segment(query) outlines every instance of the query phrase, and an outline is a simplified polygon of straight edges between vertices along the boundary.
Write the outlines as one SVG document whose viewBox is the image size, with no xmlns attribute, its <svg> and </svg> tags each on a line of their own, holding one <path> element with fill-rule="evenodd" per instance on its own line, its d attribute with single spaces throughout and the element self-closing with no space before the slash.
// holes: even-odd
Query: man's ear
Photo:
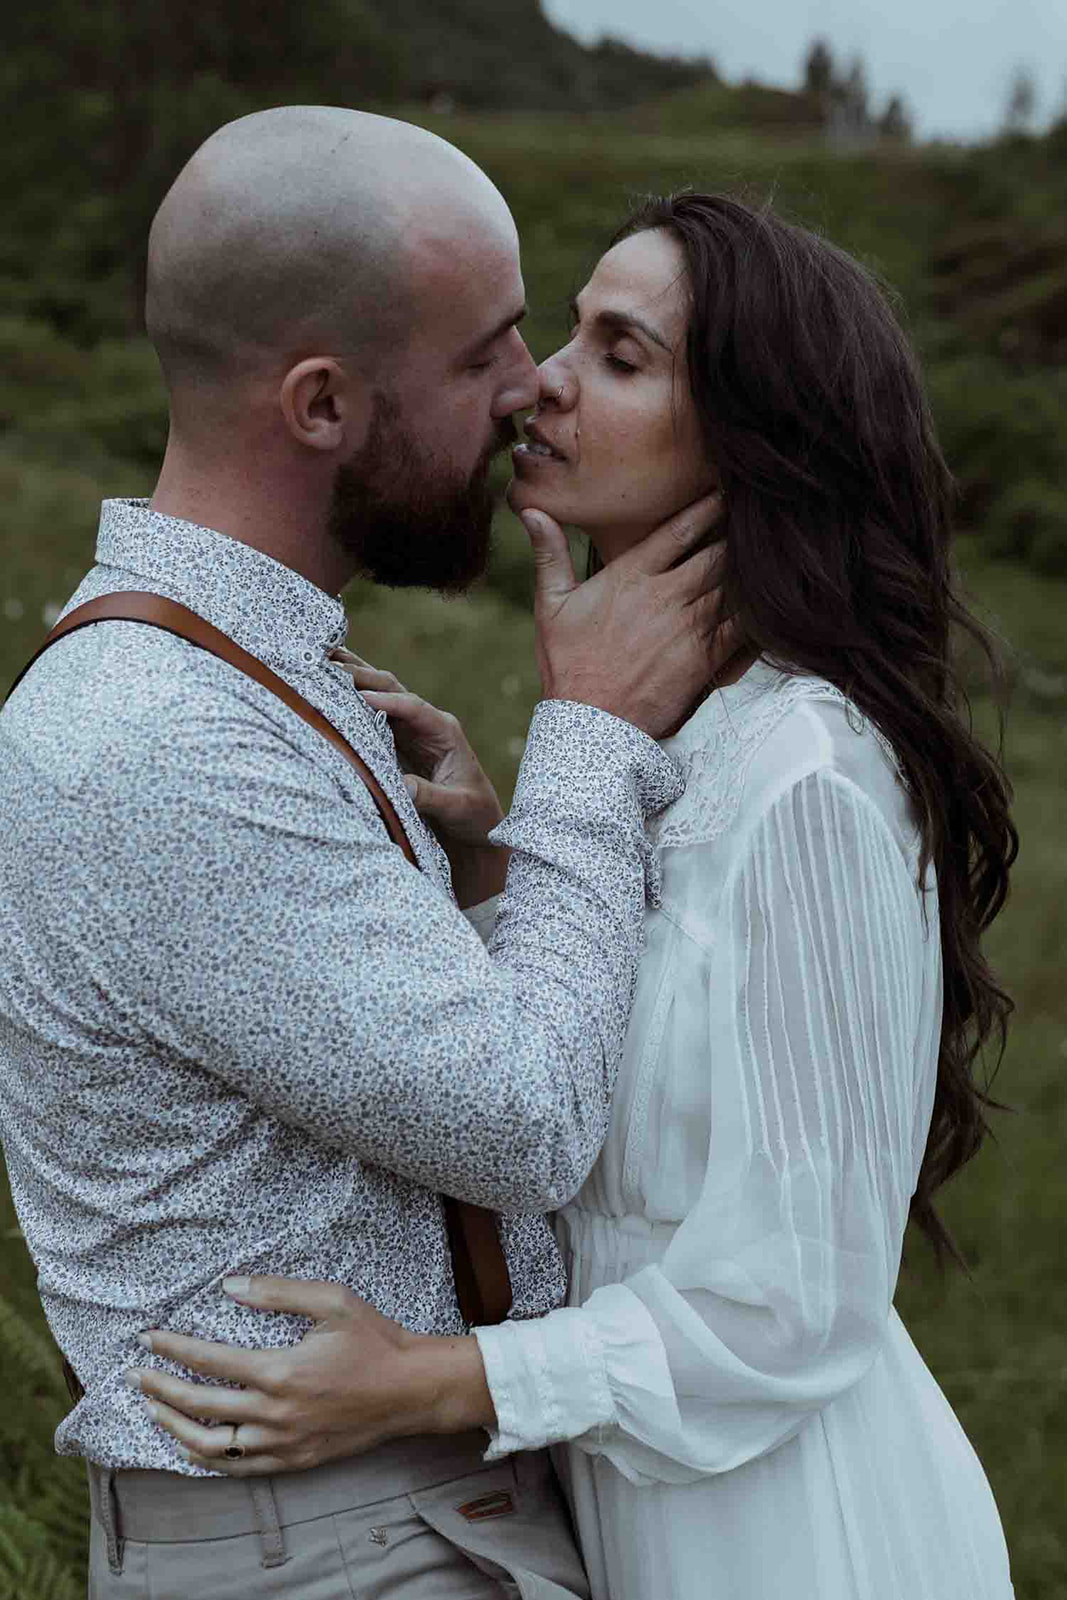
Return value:
<svg viewBox="0 0 1067 1600">
<path fill-rule="evenodd" d="M 358 375 L 346 371 L 335 358 L 325 357 L 308 357 L 295 365 L 285 375 L 279 393 L 279 403 L 287 428 L 298 443 L 310 449 L 349 455 L 364 442 L 372 411 L 371 387 Z"/>
</svg>

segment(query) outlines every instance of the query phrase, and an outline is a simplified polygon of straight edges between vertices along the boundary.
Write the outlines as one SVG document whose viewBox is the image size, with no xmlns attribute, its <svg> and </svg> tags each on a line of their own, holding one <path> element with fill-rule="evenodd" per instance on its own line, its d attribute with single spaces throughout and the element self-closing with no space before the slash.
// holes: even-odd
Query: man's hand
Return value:
<svg viewBox="0 0 1067 1600">
<path fill-rule="evenodd" d="M 389 719 L 406 782 L 417 810 L 435 833 L 449 857 L 454 891 L 461 908 L 476 904 L 503 890 L 510 851 L 490 844 L 486 835 L 504 818 L 494 787 L 484 772 L 457 718 L 406 690 L 393 674 L 375 668 L 351 652 L 338 650 L 333 653 L 374 711 L 384 710 Z"/>
<path fill-rule="evenodd" d="M 472 1336 L 448 1338 L 410 1334 L 340 1285 L 263 1276 L 229 1280 L 231 1297 L 262 1310 L 287 1312 L 312 1318 L 315 1325 L 298 1345 L 282 1350 L 251 1350 L 155 1330 L 143 1336 L 153 1353 L 210 1378 L 221 1379 L 240 1388 L 188 1382 L 156 1369 L 129 1368 L 126 1382 L 146 1397 L 153 1420 L 179 1440 L 186 1459 L 199 1466 L 239 1477 L 306 1469 L 331 1459 L 363 1453 L 387 1439 L 425 1433 L 456 1433 L 496 1424 L 477 1341 Z M 240 1450 L 237 1457 L 227 1457 L 227 1448 Z"/>
<path fill-rule="evenodd" d="M 724 544 L 705 547 L 708 534 L 722 515 L 722 499 L 717 492 L 687 507 L 583 584 L 575 579 L 566 538 L 557 524 L 543 512 L 528 509 L 521 514 L 534 551 L 536 571 L 535 610 L 538 660 L 545 696 L 579 701 L 605 709 L 659 738 L 676 728 L 742 642 L 735 624 L 722 615 L 721 578 Z"/>
</svg>

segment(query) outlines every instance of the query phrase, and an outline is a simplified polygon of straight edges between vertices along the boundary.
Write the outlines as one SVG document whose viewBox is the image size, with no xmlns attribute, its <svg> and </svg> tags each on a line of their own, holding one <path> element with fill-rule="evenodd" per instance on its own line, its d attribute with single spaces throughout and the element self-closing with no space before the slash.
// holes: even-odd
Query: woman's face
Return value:
<svg viewBox="0 0 1067 1600">
<path fill-rule="evenodd" d="M 574 305 L 575 318 L 571 342 L 541 365 L 538 408 L 524 425 L 528 440 L 513 450 L 514 478 L 507 495 L 513 511 L 535 508 L 588 533 L 605 562 L 639 541 L 669 516 L 716 486 L 717 476 L 706 455 L 688 382 L 685 345 L 689 311 L 688 283 L 681 246 L 664 230 L 647 230 L 623 240 L 602 258 Z"/>
</svg>

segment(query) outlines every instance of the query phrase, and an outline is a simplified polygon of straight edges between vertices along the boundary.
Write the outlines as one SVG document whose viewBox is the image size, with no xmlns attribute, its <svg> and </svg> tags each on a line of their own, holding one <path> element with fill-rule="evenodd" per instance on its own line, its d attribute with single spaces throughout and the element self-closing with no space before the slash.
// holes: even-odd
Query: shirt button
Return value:
<svg viewBox="0 0 1067 1600">
<path fill-rule="evenodd" d="M 310 650 L 305 650 L 303 653 L 303 659 L 306 664 L 313 664 L 316 658 L 314 652 Z"/>
</svg>

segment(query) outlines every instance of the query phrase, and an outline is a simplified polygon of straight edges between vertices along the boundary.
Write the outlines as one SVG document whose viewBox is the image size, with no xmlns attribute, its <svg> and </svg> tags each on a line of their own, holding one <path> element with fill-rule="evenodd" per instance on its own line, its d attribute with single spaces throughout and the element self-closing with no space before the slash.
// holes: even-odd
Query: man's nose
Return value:
<svg viewBox="0 0 1067 1600">
<path fill-rule="evenodd" d="M 521 335 L 515 330 L 516 348 L 503 384 L 495 396 L 492 408 L 493 419 L 501 419 L 517 411 L 530 409 L 536 405 L 540 386 L 538 369 Z"/>
</svg>

